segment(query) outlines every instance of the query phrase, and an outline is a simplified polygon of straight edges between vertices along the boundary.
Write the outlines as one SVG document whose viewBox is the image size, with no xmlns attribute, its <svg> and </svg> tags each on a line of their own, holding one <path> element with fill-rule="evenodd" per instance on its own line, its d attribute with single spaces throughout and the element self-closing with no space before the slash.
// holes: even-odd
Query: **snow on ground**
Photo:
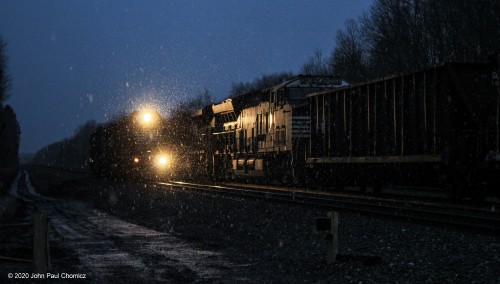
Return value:
<svg viewBox="0 0 500 284">
<path fill-rule="evenodd" d="M 222 253 L 216 251 L 197 248 L 188 242 L 166 233 L 128 222 L 91 207 L 85 203 L 73 200 L 48 198 L 39 194 L 30 182 L 29 174 L 24 171 L 24 180 L 21 173 L 18 174 L 10 191 L 11 195 L 31 203 L 50 220 L 51 231 L 49 241 L 76 255 L 79 261 L 74 268 L 76 272 L 87 274 L 92 281 L 103 282 L 120 279 L 125 280 L 173 281 L 214 280 L 221 279 L 226 271 L 233 265 L 227 261 Z M 49 271 L 57 274 L 62 271 Z"/>
</svg>

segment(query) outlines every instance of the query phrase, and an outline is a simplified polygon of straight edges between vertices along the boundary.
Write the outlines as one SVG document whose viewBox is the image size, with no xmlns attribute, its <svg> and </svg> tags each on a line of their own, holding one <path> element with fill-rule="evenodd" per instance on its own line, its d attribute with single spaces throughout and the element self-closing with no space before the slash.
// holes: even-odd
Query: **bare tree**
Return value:
<svg viewBox="0 0 500 284">
<path fill-rule="evenodd" d="M 0 192 L 7 188 L 12 181 L 18 169 L 19 163 L 19 159 L 20 127 L 14 111 L 10 105 L 4 106 L 3 104 L 8 97 L 7 92 L 10 87 L 10 79 L 7 73 L 7 59 L 4 53 L 5 44 L 2 38 L 0 36 Z"/>
<path fill-rule="evenodd" d="M 361 29 L 355 20 L 350 19 L 345 22 L 345 30 L 337 30 L 336 41 L 337 44 L 332 53 L 332 66 L 338 76 L 351 83 L 359 82 L 367 78 L 368 76 L 366 52 L 364 45 Z"/>
<path fill-rule="evenodd" d="M 8 98 L 7 92 L 8 92 L 11 83 L 10 78 L 8 75 L 7 66 L 7 58 L 5 54 L 5 47 L 6 45 L 1 36 L 0 37 L 0 106 L 4 105 L 3 104 Z"/>
<path fill-rule="evenodd" d="M 248 93 L 274 86 L 282 82 L 286 79 L 293 77 L 295 75 L 290 71 L 286 72 L 282 72 L 265 75 L 263 75 L 259 78 L 256 79 L 251 82 L 243 82 L 233 83 L 230 92 L 229 97 L 234 98 L 242 95 Z"/>
<path fill-rule="evenodd" d="M 329 63 L 330 59 L 323 56 L 322 50 L 315 48 L 312 57 L 311 55 L 303 66 L 302 65 L 301 72 L 302 74 L 319 75 L 327 75 L 332 74 L 332 70 L 330 69 L 330 65 Z"/>
<path fill-rule="evenodd" d="M 33 160 L 36 163 L 60 166 L 71 168 L 87 168 L 90 149 L 90 136 L 95 132 L 99 125 L 95 120 L 89 120 L 84 124 L 79 126 L 75 131 L 73 136 L 51 144 L 44 147 L 37 152 Z M 115 115 L 114 120 L 116 122 L 122 119 Z"/>
<path fill-rule="evenodd" d="M 475 1 L 461 0 L 375 0 L 368 14 L 362 21 L 362 28 L 368 48 L 371 68 L 376 71 L 375 76 L 381 76 L 385 74 L 408 71 L 448 61 L 473 61 L 484 60 L 489 52 L 500 46 L 500 6 L 497 0 L 479 0 Z"/>
<path fill-rule="evenodd" d="M 447 61 L 471 61 L 484 60 L 489 52 L 500 46 L 500 3 L 496 0 L 479 0 L 475 1 L 457 0 L 441 0 L 439 1 L 424 1 L 422 5 L 423 21 L 425 33 L 424 37 L 424 41 L 427 45 L 431 63 L 439 63 Z"/>
<path fill-rule="evenodd" d="M 376 76 L 380 76 L 385 74 L 412 70 L 427 65 L 426 54 L 422 46 L 421 33 L 423 29 L 420 12 L 420 5 L 418 0 L 376 0 L 369 11 L 369 15 L 363 19 L 363 32 L 368 42 L 370 57 L 370 62 L 374 70 L 376 70 Z"/>
</svg>

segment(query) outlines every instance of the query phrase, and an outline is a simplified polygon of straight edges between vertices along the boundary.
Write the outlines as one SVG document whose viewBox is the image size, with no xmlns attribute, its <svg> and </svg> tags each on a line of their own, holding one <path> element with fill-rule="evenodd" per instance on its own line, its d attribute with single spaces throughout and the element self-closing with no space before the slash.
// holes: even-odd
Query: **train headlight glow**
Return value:
<svg viewBox="0 0 500 284">
<path fill-rule="evenodd" d="M 160 165 L 166 165 L 167 163 L 167 158 L 165 157 L 160 157 L 159 160 Z"/>
<path fill-rule="evenodd" d="M 151 113 L 147 112 L 148 113 L 144 113 L 143 118 L 143 122 L 146 123 L 150 123 L 152 119 Z"/>
<path fill-rule="evenodd" d="M 146 109 L 138 112 L 136 116 L 136 120 L 139 125 L 144 128 L 154 127 L 157 123 L 158 118 L 155 112 L 148 109 Z"/>
<path fill-rule="evenodd" d="M 169 158 L 168 156 L 164 154 L 161 154 L 157 156 L 156 161 L 158 167 L 161 168 L 165 168 L 169 166 Z"/>
</svg>

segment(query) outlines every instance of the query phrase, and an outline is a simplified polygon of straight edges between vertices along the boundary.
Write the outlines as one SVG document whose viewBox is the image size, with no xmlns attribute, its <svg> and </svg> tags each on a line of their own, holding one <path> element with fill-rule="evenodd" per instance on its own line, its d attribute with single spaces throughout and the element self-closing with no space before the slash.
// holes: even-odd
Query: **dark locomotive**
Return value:
<svg viewBox="0 0 500 284">
<path fill-rule="evenodd" d="M 174 165 L 176 161 L 175 151 L 171 148 L 171 144 L 168 138 L 168 131 L 167 122 L 162 118 L 158 112 L 147 110 L 136 111 L 131 114 L 99 127 L 91 137 L 90 167 L 93 172 L 101 176 L 116 176 L 149 179 L 170 177 L 175 172 L 176 168 Z"/>
<path fill-rule="evenodd" d="M 306 98 L 307 93 L 341 86 L 342 82 L 337 78 L 329 76 L 305 76 L 301 75 L 290 79 L 274 87 L 250 93 L 209 106 L 199 110 L 193 114 L 193 119 L 198 122 L 199 132 L 206 146 L 200 154 L 207 168 L 207 174 L 216 178 L 255 177 L 286 182 L 293 182 L 304 178 L 305 161 L 309 140 L 309 109 Z"/>
<path fill-rule="evenodd" d="M 142 169 L 130 161 L 154 160 L 156 148 L 182 158 L 182 163 L 171 165 L 179 172 L 197 177 L 202 176 L 228 180 L 239 178 L 309 185 L 341 188 L 348 185 L 371 187 L 376 190 L 387 184 L 437 186 L 448 189 L 453 196 L 466 192 L 478 195 L 488 188 L 499 194 L 500 180 L 499 122 L 500 118 L 500 93 L 498 83 L 499 53 L 495 53 L 489 63 L 449 63 L 409 73 L 386 77 L 359 84 L 349 85 L 332 76 L 297 76 L 273 87 L 256 91 L 201 108 L 188 117 L 172 118 L 175 131 L 169 130 L 169 123 L 165 121 L 153 136 L 150 131 L 144 140 L 132 123 L 112 124 L 98 130 L 92 140 L 93 170 L 100 173 L 116 171 L 129 174 L 132 169 L 139 172 L 154 172 L 154 164 L 144 164 Z M 180 132 L 191 139 L 180 142 L 175 138 Z"/>
</svg>

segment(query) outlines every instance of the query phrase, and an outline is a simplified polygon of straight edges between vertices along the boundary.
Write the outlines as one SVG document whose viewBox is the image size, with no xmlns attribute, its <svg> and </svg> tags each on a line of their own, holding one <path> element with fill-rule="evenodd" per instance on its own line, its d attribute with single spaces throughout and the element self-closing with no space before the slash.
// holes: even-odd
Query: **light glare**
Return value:
<svg viewBox="0 0 500 284">
<path fill-rule="evenodd" d="M 163 156 L 161 158 L 160 156 L 159 163 L 162 165 L 166 165 L 167 163 L 167 158 Z"/>
</svg>

